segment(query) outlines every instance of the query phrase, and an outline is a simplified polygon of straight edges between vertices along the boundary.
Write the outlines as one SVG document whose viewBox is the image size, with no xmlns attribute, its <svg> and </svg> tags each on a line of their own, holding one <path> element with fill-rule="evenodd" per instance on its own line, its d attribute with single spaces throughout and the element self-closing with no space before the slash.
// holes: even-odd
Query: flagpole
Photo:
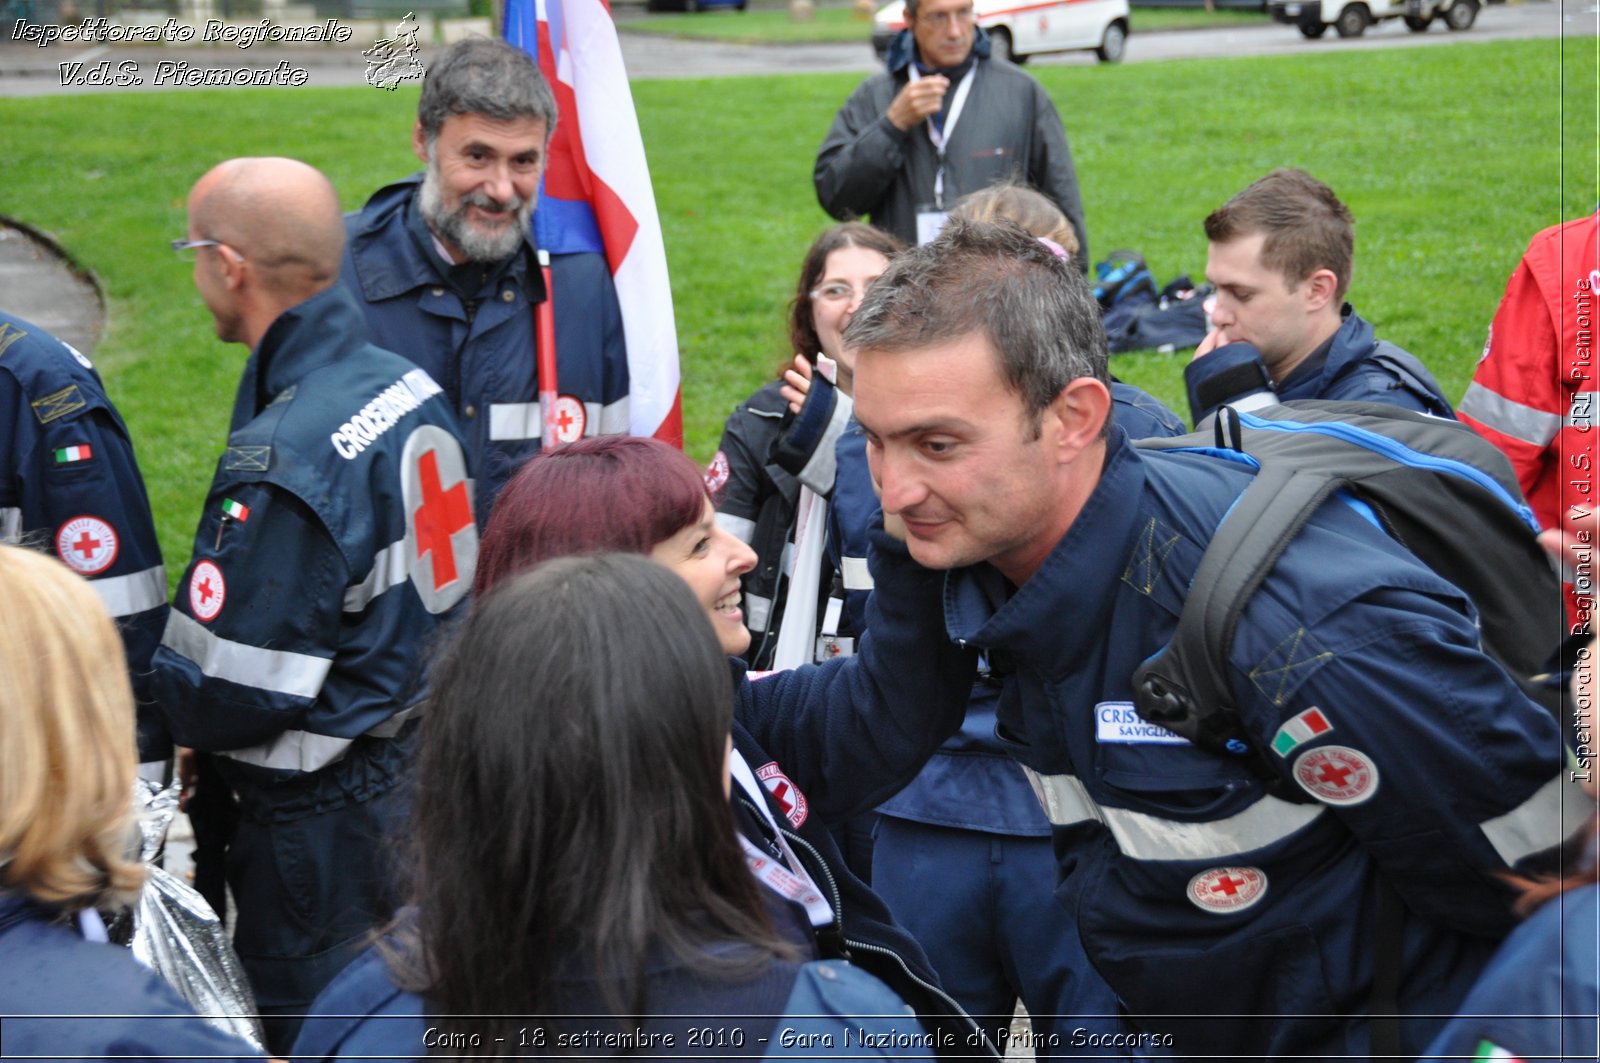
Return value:
<svg viewBox="0 0 1600 1063">
<path fill-rule="evenodd" d="M 549 254 L 545 249 L 538 249 L 538 259 L 545 291 L 545 299 L 535 306 L 536 330 L 536 366 L 542 422 L 541 450 L 548 452 L 560 443 L 556 415 L 557 399 L 559 395 L 553 314 L 554 296 Z"/>
</svg>

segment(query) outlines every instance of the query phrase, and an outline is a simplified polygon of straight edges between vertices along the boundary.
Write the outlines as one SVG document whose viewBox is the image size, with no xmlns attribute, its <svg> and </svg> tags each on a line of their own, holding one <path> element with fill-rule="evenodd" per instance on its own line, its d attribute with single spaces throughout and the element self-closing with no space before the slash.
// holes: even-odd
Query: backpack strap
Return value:
<svg viewBox="0 0 1600 1063">
<path fill-rule="evenodd" d="M 1279 465 L 1264 467 L 1233 505 L 1212 538 L 1195 573 L 1175 633 L 1167 646 L 1136 669 L 1133 680 L 1135 703 L 1140 716 L 1185 737 L 1203 750 L 1248 759 L 1250 768 L 1270 794 L 1303 803 L 1308 796 L 1287 784 L 1244 733 L 1227 669 L 1236 630 L 1245 607 L 1291 541 L 1342 482 L 1335 478 Z M 1218 422 L 1219 437 L 1225 432 L 1223 422 L 1232 420 L 1232 409 L 1226 409 Z"/>
</svg>

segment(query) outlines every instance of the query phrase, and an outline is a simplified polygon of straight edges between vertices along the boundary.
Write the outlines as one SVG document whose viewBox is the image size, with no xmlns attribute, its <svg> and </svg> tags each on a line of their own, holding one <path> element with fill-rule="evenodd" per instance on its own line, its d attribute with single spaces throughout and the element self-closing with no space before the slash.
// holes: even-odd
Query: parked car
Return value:
<svg viewBox="0 0 1600 1063">
<path fill-rule="evenodd" d="M 1019 64 L 1034 54 L 1093 49 L 1102 62 L 1114 63 L 1122 60 L 1130 28 L 1128 0 L 1058 0 L 1042 3 L 1013 0 L 975 0 L 977 21 L 990 37 L 993 54 Z M 903 0 L 894 0 L 876 12 L 872 37 L 875 53 L 882 59 L 893 37 L 906 27 Z"/>
<path fill-rule="evenodd" d="M 1304 37 L 1320 38 L 1331 25 L 1340 37 L 1358 37 L 1372 23 L 1401 17 L 1412 32 L 1425 32 L 1436 19 L 1442 20 L 1450 31 L 1468 30 L 1475 22 L 1480 6 L 1479 0 L 1267 0 L 1267 10 L 1276 22 L 1296 25 Z"/>
</svg>

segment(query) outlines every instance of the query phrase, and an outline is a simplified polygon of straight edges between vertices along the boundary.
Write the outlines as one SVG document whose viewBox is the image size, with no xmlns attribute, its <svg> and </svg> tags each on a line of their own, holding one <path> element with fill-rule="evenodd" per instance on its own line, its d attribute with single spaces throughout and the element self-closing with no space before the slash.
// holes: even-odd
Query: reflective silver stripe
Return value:
<svg viewBox="0 0 1600 1063">
<path fill-rule="evenodd" d="M 387 738 L 396 736 L 405 724 L 420 714 L 425 703 L 420 702 L 393 715 L 386 720 L 368 729 L 366 734 L 374 737 Z"/>
<path fill-rule="evenodd" d="M 344 757 L 353 740 L 317 734 L 305 731 L 291 730 L 282 733 L 266 743 L 237 750 L 221 751 L 221 755 L 233 760 L 264 768 L 302 772 L 314 772 Z"/>
<path fill-rule="evenodd" d="M 540 438 L 542 434 L 542 423 L 539 404 L 535 402 L 515 404 L 492 404 L 489 411 L 490 420 L 489 437 L 491 441 L 503 441 Z"/>
<path fill-rule="evenodd" d="M 205 675 L 261 690 L 310 699 L 316 697 L 331 667 L 331 659 L 288 651 L 265 649 L 221 638 L 184 613 L 174 609 L 170 614 L 161 644 L 194 662 Z"/>
<path fill-rule="evenodd" d="M 631 423 L 631 406 L 629 397 L 625 396 L 603 407 L 596 403 L 587 403 L 586 408 L 589 414 L 589 424 L 594 425 L 598 421 L 598 430 L 587 434 L 624 434 L 629 431 Z"/>
<path fill-rule="evenodd" d="M 402 539 L 382 549 L 376 554 L 371 571 L 360 583 L 347 588 L 343 600 L 343 612 L 350 613 L 362 611 L 377 597 L 392 587 L 406 581 L 409 575 L 406 541 Z"/>
<path fill-rule="evenodd" d="M 841 566 L 843 583 L 846 590 L 872 590 L 875 584 L 865 557 L 841 557 Z"/>
<path fill-rule="evenodd" d="M 165 565 L 157 565 L 140 572 L 118 577 L 92 580 L 91 585 L 113 619 L 129 616 L 167 604 Z"/>
<path fill-rule="evenodd" d="M 836 476 L 836 446 L 853 413 L 853 399 L 840 391 L 836 391 L 836 400 L 832 416 L 810 458 L 797 476 L 800 481 L 820 495 L 826 496 L 832 492 Z"/>
<path fill-rule="evenodd" d="M 1106 825 L 1122 851 L 1128 856 L 1147 861 L 1221 859 L 1256 850 L 1279 841 L 1301 830 L 1325 812 L 1323 805 L 1297 804 L 1265 796 L 1243 811 L 1225 819 L 1200 823 L 1171 820 L 1129 810 L 1097 806 L 1077 777 L 1069 775 L 1043 776 L 1027 767 L 1023 768 L 1051 823 L 1062 827 L 1094 819 Z"/>
<path fill-rule="evenodd" d="M 491 404 L 489 411 L 490 424 L 489 437 L 492 441 L 506 441 L 539 439 L 542 435 L 542 416 L 540 404 L 535 401 L 527 403 Z M 629 397 L 624 397 L 604 406 L 595 402 L 585 403 L 585 436 L 626 433 L 629 429 L 630 409 Z"/>
<path fill-rule="evenodd" d="M 258 746 L 225 751 L 220 754 L 234 760 L 265 768 L 303 772 L 317 771 L 342 758 L 355 740 L 291 729 Z M 395 737 L 406 722 L 420 711 L 420 704 L 394 715 L 367 731 L 367 735 L 383 738 Z"/>
<path fill-rule="evenodd" d="M 1481 825 L 1481 830 L 1504 862 L 1510 867 L 1532 854 L 1553 848 L 1585 823 L 1595 810 L 1594 801 L 1583 792 L 1581 784 L 1571 778 L 1569 772 L 1563 771 L 1538 790 L 1520 806 Z"/>
<path fill-rule="evenodd" d="M 756 526 L 756 522 L 747 518 L 725 513 L 718 512 L 714 517 L 716 525 L 746 544 L 751 543 Z"/>
<path fill-rule="evenodd" d="M 1477 382 L 1472 382 L 1458 406 L 1458 411 L 1505 435 L 1539 447 L 1548 446 L 1562 426 L 1561 414 L 1547 412 L 1512 400 Z"/>
<path fill-rule="evenodd" d="M 1278 403 L 1280 400 L 1276 392 L 1264 390 L 1246 395 L 1237 400 L 1229 401 L 1228 405 L 1241 412 L 1248 412 Z"/>
<path fill-rule="evenodd" d="M 766 631 L 770 618 L 772 604 L 771 599 L 747 593 L 744 597 L 744 605 L 747 625 L 752 631 L 761 632 Z"/>
<path fill-rule="evenodd" d="M 1600 392 L 1577 392 L 1573 398 L 1565 423 L 1567 427 L 1590 428 L 1595 426 L 1600 419 L 1596 415 L 1596 405 L 1600 400 Z"/>
<path fill-rule="evenodd" d="M 22 514 L 19 507 L 0 507 L 0 542 L 13 543 L 20 539 L 22 527 Z"/>
</svg>

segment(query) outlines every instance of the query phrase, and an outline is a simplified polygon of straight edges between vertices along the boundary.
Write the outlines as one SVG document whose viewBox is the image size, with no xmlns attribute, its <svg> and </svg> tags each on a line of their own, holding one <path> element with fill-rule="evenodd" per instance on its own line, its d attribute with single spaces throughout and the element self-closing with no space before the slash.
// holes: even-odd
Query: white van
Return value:
<svg viewBox="0 0 1600 1063">
<path fill-rule="evenodd" d="M 1474 23 L 1480 8 L 1479 0 L 1268 0 L 1267 9 L 1276 22 L 1296 25 L 1305 38 L 1320 38 L 1331 25 L 1340 37 L 1359 37 L 1372 23 L 1402 17 L 1412 32 L 1425 32 L 1437 18 L 1451 31 L 1468 30 Z"/>
<path fill-rule="evenodd" d="M 1021 65 L 1032 54 L 1094 49 L 1101 62 L 1113 63 L 1122 60 L 1129 31 L 1129 0 L 1049 0 L 1043 3 L 1018 0 L 975 0 L 976 21 L 990 37 L 993 54 Z M 873 43 L 875 51 L 881 59 L 893 37 L 906 27 L 903 0 L 895 0 L 877 11 L 874 21 Z"/>
</svg>

